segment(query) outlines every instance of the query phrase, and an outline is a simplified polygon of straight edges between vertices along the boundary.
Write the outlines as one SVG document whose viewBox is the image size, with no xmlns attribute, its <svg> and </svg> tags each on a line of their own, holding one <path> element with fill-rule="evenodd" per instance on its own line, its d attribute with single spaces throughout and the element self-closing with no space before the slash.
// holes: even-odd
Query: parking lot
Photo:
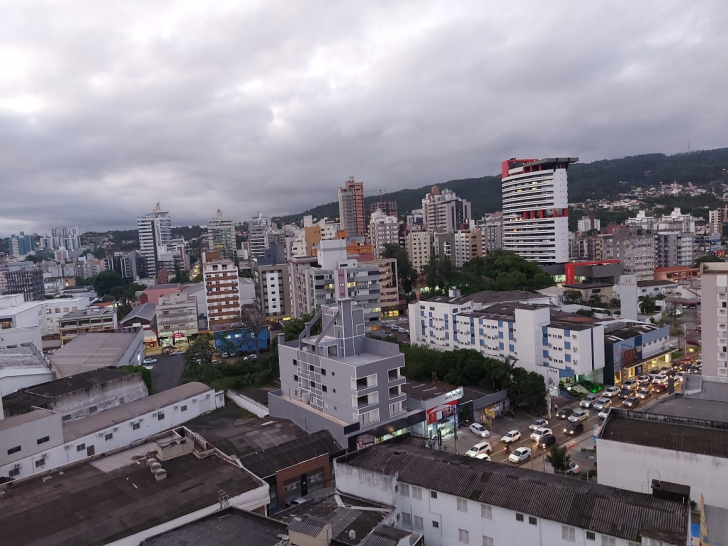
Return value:
<svg viewBox="0 0 728 546">
<path fill-rule="evenodd" d="M 161 354 L 153 357 L 157 359 L 157 363 L 154 364 L 151 370 L 152 382 L 152 387 L 155 393 L 161 392 L 172 388 L 182 384 L 182 375 L 184 367 L 183 355 L 165 355 Z"/>
</svg>

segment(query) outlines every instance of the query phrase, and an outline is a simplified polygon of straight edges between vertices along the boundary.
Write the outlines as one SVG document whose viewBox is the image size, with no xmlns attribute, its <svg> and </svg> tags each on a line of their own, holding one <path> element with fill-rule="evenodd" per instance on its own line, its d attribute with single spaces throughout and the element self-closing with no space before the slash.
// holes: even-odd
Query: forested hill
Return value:
<svg viewBox="0 0 728 546">
<path fill-rule="evenodd" d="M 728 148 L 723 148 L 667 156 L 663 154 L 648 154 L 608 160 L 601 160 L 590 163 L 576 163 L 569 168 L 569 201 L 573 203 L 596 198 L 614 198 L 633 187 L 642 187 L 674 182 L 683 183 L 691 182 L 696 185 L 707 185 L 715 181 L 728 182 Z M 440 188 L 447 188 L 471 202 L 473 217 L 478 218 L 489 212 L 501 209 L 500 174 L 452 181 L 439 184 Z M 397 201 L 400 214 L 421 207 L 421 200 L 431 190 L 429 185 L 414 189 L 409 189 L 383 194 L 382 199 L 386 201 Z M 286 222 L 298 220 L 305 214 L 311 214 L 316 218 L 329 217 L 336 218 L 339 214 L 337 201 L 308 209 L 303 213 L 280 218 Z M 379 196 L 365 198 L 367 213 L 370 203 L 379 200 Z"/>
</svg>

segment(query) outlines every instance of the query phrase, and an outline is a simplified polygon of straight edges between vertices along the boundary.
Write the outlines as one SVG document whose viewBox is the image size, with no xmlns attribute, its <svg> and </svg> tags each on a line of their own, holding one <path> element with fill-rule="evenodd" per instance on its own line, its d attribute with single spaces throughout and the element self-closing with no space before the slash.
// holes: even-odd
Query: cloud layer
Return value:
<svg viewBox="0 0 728 546">
<path fill-rule="evenodd" d="M 19 230 L 44 232 L 54 225 L 78 225 L 84 230 L 135 227 L 135 217 L 159 202 L 172 213 L 174 224 L 206 223 L 218 210 L 239 221 L 258 213 L 289 213 L 336 199 L 336 189 L 352 174 L 370 189 L 383 188 L 388 191 L 498 172 L 501 159 L 514 156 L 579 155 L 584 161 L 656 151 L 673 153 L 686 150 L 727 146 L 728 12 L 721 1 L 670 2 L 408 2 L 254 1 L 248 2 L 148 1 L 0 1 L 0 237 Z"/>
</svg>

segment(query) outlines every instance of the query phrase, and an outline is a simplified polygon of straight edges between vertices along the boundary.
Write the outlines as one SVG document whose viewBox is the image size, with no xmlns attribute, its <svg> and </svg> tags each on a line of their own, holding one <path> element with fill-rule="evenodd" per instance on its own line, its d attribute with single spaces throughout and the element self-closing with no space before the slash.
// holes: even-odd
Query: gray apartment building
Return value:
<svg viewBox="0 0 728 546">
<path fill-rule="evenodd" d="M 406 380 L 401 371 L 405 363 L 397 345 L 365 337 L 364 310 L 355 306 L 354 301 L 345 297 L 344 287 L 336 304 L 322 307 L 297 341 L 285 342 L 279 334 L 279 361 L 281 389 L 269 393 L 270 416 L 290 419 L 309 432 L 327 429 L 341 445 L 350 449 L 374 443 L 375 439 L 404 432 L 406 428 L 425 419 L 424 411 L 408 412 L 405 407 L 406 396 L 401 389 Z M 322 334 L 311 334 L 311 326 L 320 318 L 322 322 Z"/>
<path fill-rule="evenodd" d="M 197 299 L 192 295 L 184 292 L 172 294 L 160 298 L 156 313 L 157 317 L 158 336 L 160 339 L 167 338 L 179 338 L 188 337 L 198 334 L 199 330 L 198 325 L 198 310 Z"/>
</svg>

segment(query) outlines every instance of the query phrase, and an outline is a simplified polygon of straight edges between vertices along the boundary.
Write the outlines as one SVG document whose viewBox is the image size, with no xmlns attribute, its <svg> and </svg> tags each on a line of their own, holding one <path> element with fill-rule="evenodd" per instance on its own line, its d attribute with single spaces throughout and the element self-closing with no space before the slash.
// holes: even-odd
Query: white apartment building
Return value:
<svg viewBox="0 0 728 546">
<path fill-rule="evenodd" d="M 689 214 L 682 213 L 680 208 L 676 207 L 669 215 L 664 215 L 660 217 L 646 215 L 645 211 L 640 210 L 636 217 L 625 220 L 625 226 L 634 227 L 647 231 L 659 231 L 663 230 L 670 231 L 678 231 L 682 233 L 695 233 L 697 218 Z"/>
<path fill-rule="evenodd" d="M 405 237 L 405 248 L 412 264 L 416 270 L 421 271 L 430 263 L 432 251 L 432 234 L 426 231 L 409 231 Z"/>
<path fill-rule="evenodd" d="M 51 336 L 60 335 L 59 324 L 59 319 L 68 313 L 87 309 L 91 303 L 91 298 L 88 296 L 65 298 L 57 298 L 43 302 L 43 311 L 42 336 Z"/>
<path fill-rule="evenodd" d="M 463 297 L 454 294 L 411 303 L 409 307 L 411 345 L 418 344 L 441 350 L 473 349 L 488 357 L 502 360 L 507 358 L 518 366 L 544 375 L 547 381 L 558 383 L 559 378 L 586 375 L 595 380 L 601 380 L 605 363 L 604 342 L 604 326 L 594 319 L 585 321 L 584 317 L 550 309 L 548 297 L 518 291 L 508 292 L 492 292 L 486 291 Z"/>
<path fill-rule="evenodd" d="M 240 295 L 237 266 L 230 260 L 222 260 L 219 252 L 205 252 L 203 256 L 203 284 L 205 289 L 209 328 L 214 330 L 224 328 L 241 322 L 241 312 Z"/>
<path fill-rule="evenodd" d="M 159 255 L 167 252 L 168 247 L 171 241 L 171 229 L 172 227 L 170 213 L 161 209 L 160 203 L 157 203 L 152 212 L 137 217 L 138 232 L 140 247 L 140 251 L 146 262 L 148 277 L 154 277 L 158 270 Z"/>
<path fill-rule="evenodd" d="M 549 158 L 538 160 L 511 159 L 503 162 L 502 168 L 503 232 L 503 249 L 514 252 L 528 261 L 543 263 L 565 263 L 569 261 L 568 214 L 568 188 L 567 169 L 570 164 L 576 162 L 578 158 Z"/>
<path fill-rule="evenodd" d="M 372 247 L 375 258 L 379 258 L 383 256 L 386 245 L 390 244 L 399 245 L 399 224 L 396 216 L 392 216 L 378 209 L 371 214 L 369 230 Z"/>
<path fill-rule="evenodd" d="M 495 463 L 424 448 L 419 438 L 406 438 L 379 444 L 334 460 L 337 491 L 396 508 L 397 528 L 421 532 L 428 546 L 474 545 L 493 546 L 509 545 L 588 546 L 686 546 L 690 536 L 690 504 L 630 491 L 510 465 Z"/>
<path fill-rule="evenodd" d="M 469 225 L 471 218 L 471 205 L 469 201 L 460 198 L 452 191 L 447 189 L 441 190 L 438 186 L 433 186 L 430 193 L 428 193 L 422 201 L 422 207 L 425 227 L 428 232 L 435 233 L 451 233 L 465 226 Z"/>
<path fill-rule="evenodd" d="M 270 219 L 259 213 L 257 217 L 248 222 L 248 234 L 250 257 L 255 258 L 264 254 L 269 245 L 268 235 L 271 230 Z"/>
<path fill-rule="evenodd" d="M 157 332 L 159 339 L 177 336 L 180 337 L 188 337 L 192 335 L 196 335 L 199 331 L 198 324 L 198 313 L 197 298 L 194 296 L 185 292 L 175 293 L 160 298 L 156 308 Z"/>
<path fill-rule="evenodd" d="M 16 346 L 30 342 L 40 349 L 42 348 L 42 341 L 44 321 L 44 301 L 25 301 L 23 294 L 12 294 L 8 295 L 0 295 L 0 348 Z"/>
<path fill-rule="evenodd" d="M 598 242 L 595 246 L 596 260 L 620 260 L 623 266 L 623 274 L 628 275 L 635 275 L 638 281 L 649 280 L 654 278 L 655 258 L 655 238 L 654 234 L 635 227 L 627 227 L 614 230 L 613 234 L 596 236 Z"/>
<path fill-rule="evenodd" d="M 204 384 L 192 382 L 79 419 L 63 422 L 61 414 L 50 410 L 40 409 L 0 420 L 0 444 L 3 448 L 0 452 L 0 476 L 18 479 L 44 472 L 122 447 L 170 429 L 224 405 L 223 391 L 217 392 Z"/>
<path fill-rule="evenodd" d="M 701 347 L 703 364 L 703 374 L 709 376 L 728 377 L 728 262 L 703 264 L 703 271 L 701 279 Z"/>
<path fill-rule="evenodd" d="M 232 220 L 228 218 L 224 218 L 219 208 L 215 217 L 210 220 L 207 227 L 208 249 L 211 251 L 220 251 L 223 259 L 233 259 L 236 246 L 235 226 Z"/>
<path fill-rule="evenodd" d="M 601 223 L 599 219 L 593 218 L 589 216 L 584 216 L 578 221 L 577 230 L 580 232 L 586 232 L 595 230 L 598 231 L 601 229 Z"/>
</svg>

